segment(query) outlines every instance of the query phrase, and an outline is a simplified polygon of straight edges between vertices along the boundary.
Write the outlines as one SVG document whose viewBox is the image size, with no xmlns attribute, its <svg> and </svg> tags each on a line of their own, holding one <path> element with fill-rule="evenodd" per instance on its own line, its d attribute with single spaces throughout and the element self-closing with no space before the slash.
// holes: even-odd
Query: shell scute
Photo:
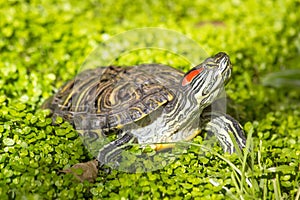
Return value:
<svg viewBox="0 0 300 200">
<path fill-rule="evenodd" d="M 164 65 L 154 64 L 125 67 L 112 66 L 86 70 L 77 75 L 74 79 L 68 82 L 60 89 L 56 95 L 42 107 L 49 108 L 57 115 L 61 116 L 72 123 L 76 125 L 76 129 L 88 129 L 95 130 L 100 129 L 107 130 L 115 128 L 120 128 L 128 124 L 138 121 L 173 99 L 175 90 L 174 86 L 175 82 L 179 83 L 182 73 L 175 69 Z"/>
</svg>

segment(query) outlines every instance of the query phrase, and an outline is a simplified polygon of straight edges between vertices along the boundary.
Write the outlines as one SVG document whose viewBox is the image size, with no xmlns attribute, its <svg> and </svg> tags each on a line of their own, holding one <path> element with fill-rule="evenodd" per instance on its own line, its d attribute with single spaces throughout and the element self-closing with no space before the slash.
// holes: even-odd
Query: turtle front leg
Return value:
<svg viewBox="0 0 300 200">
<path fill-rule="evenodd" d="M 101 167 L 109 162 L 117 160 L 117 159 L 121 153 L 123 151 L 130 148 L 131 146 L 129 145 L 133 143 L 136 141 L 136 137 L 128 131 L 123 131 L 125 132 L 120 133 L 119 137 L 115 140 L 111 142 L 104 146 L 100 149 L 96 158 L 98 161 Z"/>
<path fill-rule="evenodd" d="M 226 114 L 215 112 L 207 111 L 202 113 L 201 118 L 201 124 L 204 124 L 202 128 L 208 132 L 213 133 L 217 138 L 224 151 L 224 152 L 228 152 L 231 153 L 235 152 L 234 144 L 233 143 L 229 133 L 230 132 L 232 133 L 240 149 L 244 148 L 246 144 L 246 139 L 242 126 L 239 124 L 240 123 L 230 116 Z"/>
<path fill-rule="evenodd" d="M 91 161 L 76 164 L 69 168 L 64 170 L 60 170 L 62 171 L 60 172 L 73 174 L 76 178 L 77 179 L 82 182 L 86 180 L 90 182 L 94 182 L 96 179 L 98 174 L 99 168 L 101 171 L 101 169 L 104 165 L 108 163 L 116 160 L 123 150 L 130 148 L 131 147 L 125 144 L 130 143 L 135 140 L 135 137 L 131 134 L 127 132 L 124 132 L 120 134 L 119 138 L 107 144 L 100 149 L 95 159 Z"/>
</svg>

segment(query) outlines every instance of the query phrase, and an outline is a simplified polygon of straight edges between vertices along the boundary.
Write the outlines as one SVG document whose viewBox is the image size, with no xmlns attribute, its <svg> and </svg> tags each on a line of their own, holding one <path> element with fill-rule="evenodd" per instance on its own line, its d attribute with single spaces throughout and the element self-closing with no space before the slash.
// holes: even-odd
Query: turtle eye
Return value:
<svg viewBox="0 0 300 200">
<path fill-rule="evenodd" d="M 218 66 L 216 63 L 207 63 L 206 66 L 208 69 L 212 69 Z"/>
</svg>

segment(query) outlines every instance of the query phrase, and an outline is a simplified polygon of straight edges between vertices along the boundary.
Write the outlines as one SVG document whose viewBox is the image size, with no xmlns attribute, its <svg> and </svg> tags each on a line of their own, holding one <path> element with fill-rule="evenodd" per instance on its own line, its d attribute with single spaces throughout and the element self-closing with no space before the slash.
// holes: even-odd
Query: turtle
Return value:
<svg viewBox="0 0 300 200">
<path fill-rule="evenodd" d="M 232 138 L 241 150 L 245 147 L 246 139 L 243 129 L 239 122 L 226 113 L 211 108 L 211 105 L 219 99 L 224 86 L 231 79 L 232 65 L 229 57 L 225 52 L 220 52 L 205 59 L 201 64 L 197 65 L 185 73 L 168 65 L 154 63 L 131 66 L 117 66 L 99 67 L 83 71 L 59 89 L 57 93 L 44 103 L 43 108 L 50 109 L 55 119 L 58 115 L 73 125 L 83 138 L 87 138 L 88 142 L 98 141 L 113 134 L 112 140 L 97 149 L 95 160 L 84 163 L 75 164 L 73 168 L 80 168 L 84 170 L 83 175 L 77 176 L 80 180 L 93 179 L 97 174 L 97 170 L 116 157 L 129 143 L 146 144 L 154 144 L 150 147 L 157 151 L 168 148 L 170 143 L 194 139 L 202 130 L 214 134 L 225 152 L 232 153 L 236 151 Z M 84 171 L 92 171 L 94 175 L 86 175 Z M 231 132 L 234 137 L 230 136 Z"/>
</svg>

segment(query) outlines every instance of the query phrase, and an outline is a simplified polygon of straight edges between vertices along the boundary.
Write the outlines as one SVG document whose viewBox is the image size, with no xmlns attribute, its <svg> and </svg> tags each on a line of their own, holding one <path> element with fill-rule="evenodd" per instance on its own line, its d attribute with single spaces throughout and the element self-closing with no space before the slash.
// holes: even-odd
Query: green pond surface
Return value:
<svg viewBox="0 0 300 200">
<path fill-rule="evenodd" d="M 295 0 L 277 1 L 268 0 L 259 2 L 254 0 L 210 1 L 192 0 L 188 1 L 128 0 L 113 1 L 21 0 L 0 1 L 0 199 L 184 199 L 300 199 L 300 37 L 300 2 Z M 164 63 L 186 71 L 197 61 L 192 59 L 199 55 L 199 59 L 223 51 L 230 55 L 233 66 L 232 80 L 225 87 L 227 95 L 227 112 L 241 123 L 248 138 L 247 146 L 251 150 L 230 155 L 223 153 L 222 148 L 216 143 L 211 144 L 209 151 L 200 151 L 205 133 L 195 138 L 192 145 L 185 149 L 171 162 L 154 171 L 130 173 L 114 169 L 100 171 L 95 183 L 79 182 L 70 174 L 66 175 L 58 172 L 77 163 L 91 160 L 92 156 L 84 146 L 76 131 L 69 123 L 58 118 L 54 127 L 49 110 L 40 109 L 41 104 L 56 92 L 66 81 L 71 79 L 88 65 L 84 62 L 95 49 L 104 49 L 103 57 L 107 54 L 113 58 L 111 63 L 121 65 L 131 65 L 143 63 Z M 170 52 L 160 48 L 134 49 L 136 43 L 154 44 L 157 39 L 167 42 L 164 47 L 168 47 Z M 150 31 L 157 36 L 149 39 L 145 31 L 140 35 L 120 37 L 127 31 L 148 27 L 157 28 Z M 111 38 L 116 38 L 116 46 L 109 52 L 102 45 Z M 188 43 L 180 42 L 178 38 L 159 33 L 167 32 L 170 30 L 184 38 L 189 38 Z M 130 52 L 117 51 L 118 47 L 129 43 L 133 47 Z M 201 47 L 199 51 L 194 51 L 193 42 Z M 117 58 L 113 51 L 120 52 Z"/>
</svg>

